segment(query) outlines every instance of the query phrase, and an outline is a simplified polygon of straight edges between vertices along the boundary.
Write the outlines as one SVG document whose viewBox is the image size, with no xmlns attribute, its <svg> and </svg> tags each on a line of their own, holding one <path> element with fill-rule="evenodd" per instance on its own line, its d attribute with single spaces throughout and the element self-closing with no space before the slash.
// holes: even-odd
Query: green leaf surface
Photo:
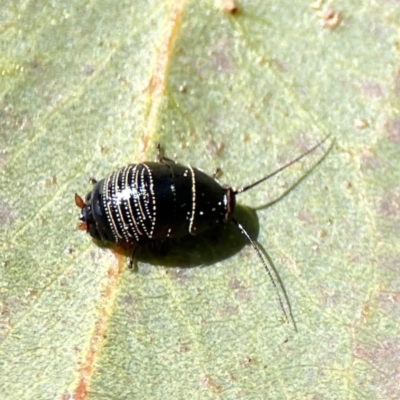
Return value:
<svg viewBox="0 0 400 400">
<path fill-rule="evenodd" d="M 4 0 L 0 6 L 0 230 L 0 399 L 397 399 L 400 352 L 400 250 L 397 244 L 400 222 L 400 97 L 399 46 L 400 6 L 396 1 L 370 2 L 239 1 L 236 14 L 226 11 L 228 2 L 75 1 L 63 2 Z M 107 249 L 96 246 L 85 233 L 76 229 L 79 211 L 74 204 L 74 192 L 84 195 L 91 190 L 90 175 L 100 179 L 125 164 L 156 158 L 156 143 L 161 143 L 168 156 L 211 173 L 218 167 L 224 171 L 220 182 L 234 186 L 250 183 L 299 155 L 329 133 L 337 140 L 329 156 L 310 173 L 306 174 L 324 153 L 321 149 L 264 184 L 238 196 L 238 202 L 254 209 L 239 207 L 237 216 L 268 252 L 284 285 L 298 332 L 283 322 L 274 290 L 254 250 L 240 242 L 233 227 L 205 238 L 174 244 L 166 254 L 144 249 L 137 274 L 127 269 L 126 259 Z M 262 207 L 283 195 L 289 193 L 268 208 Z"/>
</svg>

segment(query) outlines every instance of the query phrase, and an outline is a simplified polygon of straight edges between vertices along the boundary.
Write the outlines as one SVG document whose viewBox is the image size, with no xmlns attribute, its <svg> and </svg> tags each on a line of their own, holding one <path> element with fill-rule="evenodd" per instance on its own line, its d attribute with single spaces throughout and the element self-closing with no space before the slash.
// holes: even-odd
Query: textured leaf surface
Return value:
<svg viewBox="0 0 400 400">
<path fill-rule="evenodd" d="M 399 286 L 400 258 L 398 240 L 400 217 L 400 139 L 399 4 L 388 0 L 378 4 L 342 2 L 329 6 L 296 1 L 240 1 L 235 15 L 223 10 L 229 2 L 71 1 L 67 3 L 12 0 L 0 4 L 1 61 L 0 200 L 0 398 L 5 399 L 191 399 L 279 399 L 318 398 L 399 399 Z M 212 173 L 218 167 L 224 171 L 221 182 L 238 186 L 253 181 L 300 154 L 331 131 L 337 142 L 328 158 L 278 202 L 264 210 L 239 209 L 238 218 L 254 232 L 274 262 L 289 298 L 298 333 L 284 323 L 269 280 L 251 247 L 242 244 L 231 230 L 173 246 L 169 254 L 144 255 L 137 274 L 127 270 L 124 258 L 93 244 L 87 234 L 76 230 L 77 213 L 72 194 L 90 191 L 89 176 L 100 178 L 126 164 L 156 157 L 155 144 L 161 142 L 169 156 Z M 321 155 L 321 150 L 262 186 L 240 196 L 239 202 L 255 208 L 273 201 L 297 183 Z M 193 260 L 205 267 L 184 268 Z"/>
</svg>

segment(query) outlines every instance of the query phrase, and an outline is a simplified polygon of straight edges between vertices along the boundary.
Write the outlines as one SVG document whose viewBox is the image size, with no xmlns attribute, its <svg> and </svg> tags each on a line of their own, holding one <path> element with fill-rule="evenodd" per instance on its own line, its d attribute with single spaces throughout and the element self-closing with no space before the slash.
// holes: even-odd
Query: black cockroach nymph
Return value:
<svg viewBox="0 0 400 400">
<path fill-rule="evenodd" d="M 237 194 L 242 193 L 256 186 L 297 162 L 322 145 L 330 135 L 293 160 L 264 177 L 249 185 L 236 189 L 232 187 L 223 187 L 212 177 L 193 167 L 179 164 L 159 154 L 157 162 L 146 162 L 128 165 L 109 175 L 105 178 L 95 183 L 93 189 L 86 195 L 85 200 L 75 193 L 75 203 L 81 209 L 79 229 L 86 230 L 94 238 L 103 242 L 137 244 L 146 242 L 199 234 L 223 222 L 232 221 L 246 237 L 261 261 L 275 290 L 279 304 L 287 322 L 289 318 L 274 278 L 263 255 L 257 245 L 244 228 L 233 216 Z"/>
</svg>

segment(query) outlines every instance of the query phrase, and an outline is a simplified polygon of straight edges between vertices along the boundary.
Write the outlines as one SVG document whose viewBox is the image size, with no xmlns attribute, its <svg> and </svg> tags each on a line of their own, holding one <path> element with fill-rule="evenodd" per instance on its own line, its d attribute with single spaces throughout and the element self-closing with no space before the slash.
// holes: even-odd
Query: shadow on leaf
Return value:
<svg viewBox="0 0 400 400">
<path fill-rule="evenodd" d="M 157 266 L 188 268 L 202 266 L 209 266 L 221 261 L 229 258 L 241 251 L 244 246 L 249 244 L 247 239 L 230 220 L 196 236 L 188 235 L 178 239 L 168 239 L 155 241 L 151 241 L 135 246 L 117 246 L 109 245 L 93 240 L 98 246 L 109 248 L 129 258 L 134 250 L 134 263 L 146 263 Z M 256 240 L 259 233 L 259 221 L 255 210 L 245 206 L 237 205 L 234 215 L 237 220 L 241 222 L 253 240 Z"/>
</svg>

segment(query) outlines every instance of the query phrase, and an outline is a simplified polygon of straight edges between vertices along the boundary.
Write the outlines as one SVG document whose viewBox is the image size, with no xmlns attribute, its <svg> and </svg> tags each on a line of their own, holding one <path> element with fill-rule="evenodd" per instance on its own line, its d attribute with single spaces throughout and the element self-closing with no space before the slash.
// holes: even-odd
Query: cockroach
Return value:
<svg viewBox="0 0 400 400">
<path fill-rule="evenodd" d="M 182 165 L 162 155 L 158 146 L 158 161 L 127 165 L 99 181 L 93 180 L 94 188 L 86 195 L 85 200 L 75 193 L 75 203 L 81 210 L 79 217 L 80 221 L 79 228 L 88 232 L 93 238 L 103 242 L 137 245 L 147 242 L 200 234 L 220 224 L 232 221 L 245 236 L 253 248 L 264 267 L 275 290 L 278 302 L 287 322 L 289 318 L 274 278 L 257 244 L 250 236 L 241 223 L 233 217 L 237 195 L 247 191 L 272 177 L 300 160 L 321 146 L 330 135 L 288 163 L 249 185 L 238 188 L 222 186 L 215 178 L 189 165 Z"/>
</svg>

